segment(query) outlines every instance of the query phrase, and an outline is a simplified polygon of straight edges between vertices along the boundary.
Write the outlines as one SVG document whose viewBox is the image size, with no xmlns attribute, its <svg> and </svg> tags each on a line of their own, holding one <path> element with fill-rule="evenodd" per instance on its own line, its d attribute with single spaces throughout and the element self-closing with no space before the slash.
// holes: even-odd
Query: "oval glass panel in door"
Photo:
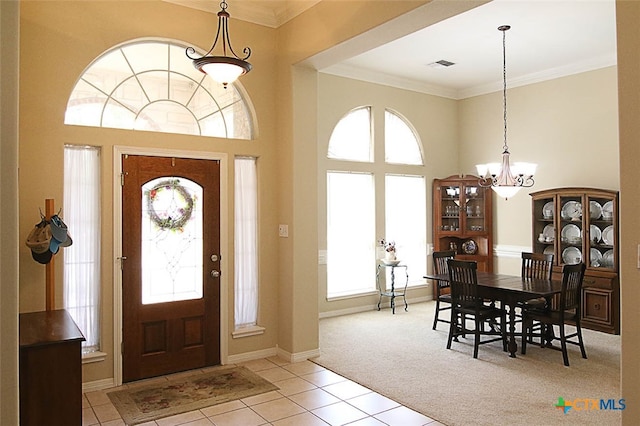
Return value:
<svg viewBox="0 0 640 426">
<path fill-rule="evenodd" d="M 187 179 L 175 177 L 161 177 L 151 180 L 142 186 L 142 236 L 141 240 L 142 298 L 142 305 L 183 300 L 200 299 L 203 295 L 203 283 L 202 266 L 203 253 L 202 230 L 203 215 L 201 202 L 203 190 L 200 185 Z"/>
</svg>

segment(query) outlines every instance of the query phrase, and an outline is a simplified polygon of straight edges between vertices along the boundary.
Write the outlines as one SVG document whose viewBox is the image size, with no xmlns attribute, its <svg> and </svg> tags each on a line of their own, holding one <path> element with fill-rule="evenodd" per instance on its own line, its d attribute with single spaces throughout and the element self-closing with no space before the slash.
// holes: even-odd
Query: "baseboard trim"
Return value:
<svg viewBox="0 0 640 426">
<path fill-rule="evenodd" d="M 277 355 L 277 348 L 274 347 L 265 349 L 237 354 L 228 356 L 228 363 L 234 364 L 260 359 L 271 357 Z"/>
<path fill-rule="evenodd" d="M 377 310 L 377 303 L 372 305 L 366 305 L 353 307 L 344 309 L 321 312 L 319 315 L 319 319 L 328 318 L 358 313 L 374 310 Z M 433 300 L 433 298 L 430 294 L 429 296 L 425 296 L 412 298 L 408 298 L 407 302 L 410 308 L 412 303 L 418 303 L 425 302 Z M 400 303 L 396 303 L 396 310 L 401 306 Z"/>
<path fill-rule="evenodd" d="M 97 391 L 115 387 L 115 382 L 114 378 L 106 378 L 108 379 L 103 379 L 90 382 L 86 382 L 82 384 L 82 393 Z"/>
</svg>

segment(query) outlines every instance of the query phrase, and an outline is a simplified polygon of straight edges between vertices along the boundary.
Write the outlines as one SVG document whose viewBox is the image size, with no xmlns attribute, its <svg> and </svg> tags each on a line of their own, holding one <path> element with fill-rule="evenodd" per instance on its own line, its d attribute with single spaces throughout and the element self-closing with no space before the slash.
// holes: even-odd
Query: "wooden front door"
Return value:
<svg viewBox="0 0 640 426">
<path fill-rule="evenodd" d="M 220 255 L 219 183 L 220 174 L 218 161 L 144 156 L 123 155 L 122 227 L 123 335 L 123 378 L 124 382 L 212 365 L 220 364 L 220 292 L 219 281 Z"/>
</svg>

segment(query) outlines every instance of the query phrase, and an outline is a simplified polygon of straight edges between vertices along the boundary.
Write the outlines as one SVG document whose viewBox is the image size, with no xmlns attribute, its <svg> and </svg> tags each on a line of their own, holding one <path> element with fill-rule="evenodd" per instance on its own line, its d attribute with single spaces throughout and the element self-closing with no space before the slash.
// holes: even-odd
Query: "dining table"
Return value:
<svg viewBox="0 0 640 426">
<path fill-rule="evenodd" d="M 508 332 L 509 335 L 508 346 L 509 357 L 515 358 L 518 347 L 515 337 L 516 333 L 516 307 L 519 303 L 539 298 L 545 298 L 548 302 L 556 294 L 561 292 L 562 284 L 562 280 L 529 278 L 525 278 L 518 276 L 478 271 L 477 274 L 478 296 L 490 300 L 499 301 L 502 306 L 508 306 L 508 323 L 509 327 Z M 426 274 L 424 278 L 436 281 L 449 281 L 449 274 Z"/>
</svg>

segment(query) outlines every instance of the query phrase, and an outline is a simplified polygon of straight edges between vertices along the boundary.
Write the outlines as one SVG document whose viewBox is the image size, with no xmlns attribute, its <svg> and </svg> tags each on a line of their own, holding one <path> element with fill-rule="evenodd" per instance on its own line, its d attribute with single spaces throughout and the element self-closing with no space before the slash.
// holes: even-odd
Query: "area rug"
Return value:
<svg viewBox="0 0 640 426">
<path fill-rule="evenodd" d="M 221 367 L 210 372 L 196 374 L 186 377 L 161 383 L 156 382 L 152 384 L 134 387 L 108 393 L 110 399 L 127 425 L 133 425 L 210 406 L 259 394 L 278 389 L 279 388 L 241 365 L 240 366 Z"/>
</svg>

